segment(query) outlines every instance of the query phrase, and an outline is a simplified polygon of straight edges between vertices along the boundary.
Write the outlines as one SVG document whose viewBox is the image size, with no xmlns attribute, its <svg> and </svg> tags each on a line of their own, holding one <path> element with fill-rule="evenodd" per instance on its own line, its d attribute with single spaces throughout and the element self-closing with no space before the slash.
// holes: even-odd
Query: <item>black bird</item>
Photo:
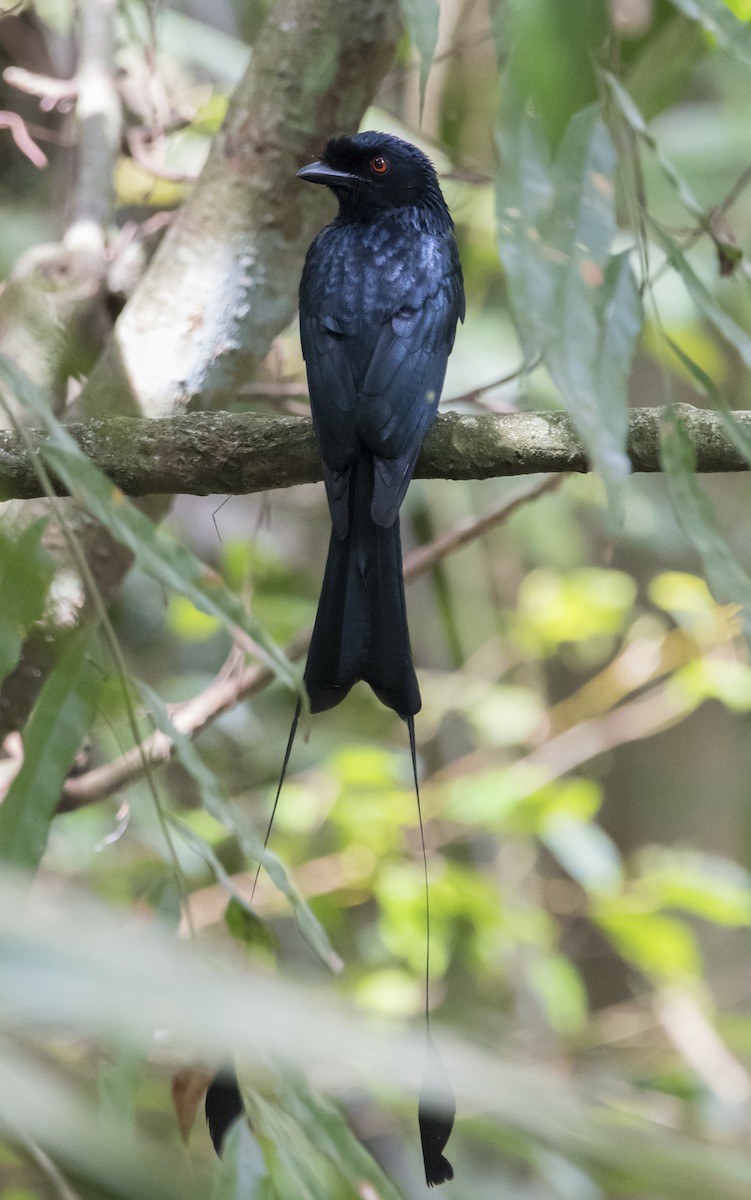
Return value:
<svg viewBox="0 0 751 1200">
<path fill-rule="evenodd" d="M 413 145 L 388 134 L 368 132 L 330 140 L 320 160 L 300 169 L 299 178 L 330 187 L 340 204 L 337 218 L 317 235 L 308 251 L 300 287 L 300 328 L 313 416 L 332 521 L 332 532 L 324 579 L 304 679 L 313 713 L 338 705 L 358 679 L 366 681 L 383 703 L 407 720 L 420 710 L 421 698 L 411 657 L 404 593 L 398 514 L 424 437 L 435 416 L 458 320 L 464 318 L 463 280 L 452 220 L 429 158 Z"/>
<path fill-rule="evenodd" d="M 333 527 L 325 572 L 304 678 L 313 714 L 337 705 L 359 679 L 368 683 L 380 700 L 407 721 L 419 805 L 413 720 L 422 703 L 411 655 L 403 584 L 399 513 L 426 432 L 435 418 L 458 320 L 465 316 L 463 281 L 452 221 L 430 160 L 417 147 L 388 134 L 370 132 L 330 140 L 320 160 L 298 171 L 300 179 L 330 187 L 340 204 L 336 219 L 318 234 L 308 250 L 300 287 L 300 328 L 313 416 Z M 428 1068 L 418 1111 L 426 1180 L 431 1187 L 453 1177 L 453 1169 L 443 1153 L 453 1125 L 455 1108 L 450 1083 L 430 1037 L 427 993 Z M 300 712 L 298 702 L 282 771 L 281 788 Z"/>
</svg>

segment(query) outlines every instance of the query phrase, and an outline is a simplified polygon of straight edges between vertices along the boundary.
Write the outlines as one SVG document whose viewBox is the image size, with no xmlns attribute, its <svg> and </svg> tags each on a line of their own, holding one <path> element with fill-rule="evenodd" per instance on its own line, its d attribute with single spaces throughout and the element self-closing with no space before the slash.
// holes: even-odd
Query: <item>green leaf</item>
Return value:
<svg viewBox="0 0 751 1200">
<path fill-rule="evenodd" d="M 509 284 L 510 301 L 527 360 L 539 349 L 596 467 L 601 472 L 608 487 L 612 510 L 617 513 L 619 485 L 631 470 L 626 450 L 627 428 L 626 385 L 642 320 L 641 302 L 626 254 L 612 257 L 609 250 L 616 230 L 614 207 L 615 151 L 597 107 L 578 113 L 570 122 L 552 167 L 539 123 L 512 93 L 500 146 L 502 163 L 497 192 L 500 249 Z"/>
<path fill-rule="evenodd" d="M 734 602 L 743 606 L 743 623 L 747 638 L 751 638 L 751 579 L 735 557 L 717 527 L 712 505 L 697 481 L 695 474 L 695 454 L 690 440 L 677 413 L 673 410 L 672 415 L 663 424 L 661 436 L 661 461 L 667 476 L 670 497 L 678 523 L 699 552 L 711 587 L 716 597 L 723 602 Z"/>
<path fill-rule="evenodd" d="M 663 336 L 667 344 L 692 377 L 700 392 L 712 400 L 721 417 L 726 433 L 739 453 L 744 456 L 751 466 L 751 432 L 738 419 L 720 390 L 708 374 L 668 335 L 663 330 Z"/>
<path fill-rule="evenodd" d="M 696 307 L 721 335 L 738 353 L 746 366 L 751 369 L 751 338 L 720 305 L 694 271 L 680 248 L 661 228 L 654 220 L 649 219 L 649 223 L 671 264 L 681 277 Z"/>
<path fill-rule="evenodd" d="M 50 825 L 58 806 L 63 785 L 82 740 L 91 727 L 104 677 L 90 659 L 89 650 L 94 631 L 87 629 L 73 637 L 44 684 L 23 731 L 24 762 L 0 807 L 0 856 L 6 861 L 31 869 L 37 867 L 46 847 Z"/>
<path fill-rule="evenodd" d="M 24 636 L 32 624 L 42 616 L 46 596 L 54 571 L 52 560 L 42 545 L 42 539 L 46 526 L 46 519 L 35 522 L 22 531 L 17 539 L 10 538 L 0 531 L 0 681 L 8 675 L 18 660 Z"/>
<path fill-rule="evenodd" d="M 689 184 L 662 152 L 656 139 L 649 129 L 644 118 L 629 94 L 617 78 L 608 71 L 603 71 L 602 76 L 621 115 L 635 135 L 642 139 L 653 152 L 668 179 L 674 187 L 687 211 L 704 226 L 708 225 L 707 215 L 704 209 L 696 198 Z"/>
<path fill-rule="evenodd" d="M 698 64 L 707 54 L 707 40 L 698 26 L 678 13 L 667 13 L 667 19 L 657 26 L 653 25 L 642 40 L 640 50 L 632 63 L 625 70 L 625 85 L 642 113 L 650 119 L 682 100 L 690 84 Z"/>
<path fill-rule="evenodd" d="M 52 413 L 44 396 L 15 366 L 7 357 L 0 355 L 0 376 L 43 424 L 50 437 L 41 449 L 42 456 L 77 501 L 105 526 L 116 540 L 130 549 L 141 568 L 164 585 L 187 597 L 200 610 L 221 620 L 231 632 L 238 625 L 253 639 L 273 673 L 294 690 L 299 690 L 298 673 L 261 625 L 248 614 L 239 598 L 224 585 L 220 578 L 179 542 L 153 523 L 129 501 L 85 455 Z"/>
<path fill-rule="evenodd" d="M 261 1185 L 270 1180 L 261 1148 L 247 1121 L 241 1120 L 235 1122 L 228 1132 L 222 1144 L 222 1158 L 216 1169 L 215 1183 L 210 1200 L 260 1200 L 264 1192 Z"/>
<path fill-rule="evenodd" d="M 550 953 L 533 956 L 528 968 L 529 982 L 551 1028 L 564 1035 L 580 1032 L 586 1024 L 587 1012 L 587 996 L 581 977 L 572 962 L 562 954 Z"/>
<path fill-rule="evenodd" d="M 438 37 L 438 29 L 440 10 L 437 0 L 400 0 L 401 10 L 413 44 L 420 58 L 420 120 L 422 116 L 426 86 L 433 60 Z"/>
<path fill-rule="evenodd" d="M 553 142 L 557 142 L 572 116 L 597 98 L 595 63 L 598 52 L 609 31 L 607 5 L 601 0 L 513 0 L 509 5 L 509 20 L 503 50 L 510 55 L 512 70 L 524 98 L 540 118 Z"/>
<path fill-rule="evenodd" d="M 550 852 L 577 882 L 590 893 L 612 893 L 618 889 L 622 879 L 621 860 L 616 846 L 607 834 L 597 824 L 581 821 L 567 815 L 554 813 L 540 831 L 540 839 Z"/>
<path fill-rule="evenodd" d="M 642 852 L 638 860 L 640 874 L 633 889 L 647 898 L 650 903 L 683 910 L 715 923 L 728 926 L 749 926 L 751 922 L 751 879 L 747 871 L 729 860 L 688 850 L 653 846 Z"/>
<path fill-rule="evenodd" d="M 173 741 L 177 759 L 198 785 L 204 807 L 218 821 L 237 836 L 244 851 L 251 859 L 262 864 L 274 884 L 290 902 L 300 932 L 313 950 L 332 971 L 339 972 L 342 968 L 341 960 L 334 950 L 324 929 L 292 882 L 279 859 L 264 846 L 244 814 L 231 803 L 221 782 L 203 761 L 191 739 L 176 727 L 160 697 L 140 680 L 137 685 L 158 729 Z M 211 868 L 217 880 L 232 898 L 257 919 L 257 914 L 238 890 L 207 843 L 193 830 L 180 821 L 174 821 L 175 826 L 182 837 Z"/>
<path fill-rule="evenodd" d="M 629 911 L 625 907 L 616 912 L 614 902 L 612 911 L 594 914 L 597 922 L 625 960 L 647 975 L 670 982 L 698 978 L 701 974 L 701 959 L 695 938 L 687 925 L 670 917 L 643 910 Z"/>
<path fill-rule="evenodd" d="M 313 1200 L 330 1200 L 331 1196 L 340 1194 L 337 1184 L 345 1182 L 347 1196 L 374 1195 L 381 1200 L 401 1200 L 400 1195 L 354 1135 L 341 1115 L 331 1103 L 317 1095 L 299 1072 L 287 1070 L 278 1074 L 273 1099 L 243 1085 L 243 1093 L 252 1126 L 262 1145 L 271 1143 L 273 1150 L 267 1157 L 267 1164 L 280 1200 L 293 1196 L 306 1196 Z"/>
<path fill-rule="evenodd" d="M 751 26 L 739 20 L 722 0 L 671 0 L 672 5 L 687 17 L 697 22 L 716 39 L 718 45 L 730 55 L 746 63 L 751 65 Z"/>
</svg>

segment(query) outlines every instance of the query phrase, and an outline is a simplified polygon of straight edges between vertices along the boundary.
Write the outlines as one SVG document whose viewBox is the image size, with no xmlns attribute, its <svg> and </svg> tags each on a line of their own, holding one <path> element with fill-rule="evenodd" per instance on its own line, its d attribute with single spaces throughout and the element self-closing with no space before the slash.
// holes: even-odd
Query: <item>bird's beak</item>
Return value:
<svg viewBox="0 0 751 1200">
<path fill-rule="evenodd" d="M 335 187 L 351 187 L 359 177 L 344 171 L 340 171 L 330 167 L 321 161 L 316 161 L 300 169 L 297 173 L 297 177 L 305 181 Z"/>
</svg>

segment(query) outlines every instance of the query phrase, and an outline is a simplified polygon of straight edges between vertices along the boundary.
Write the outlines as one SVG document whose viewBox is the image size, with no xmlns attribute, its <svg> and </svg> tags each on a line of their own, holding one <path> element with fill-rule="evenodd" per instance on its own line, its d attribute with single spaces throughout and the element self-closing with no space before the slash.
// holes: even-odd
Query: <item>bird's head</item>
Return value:
<svg viewBox="0 0 751 1200">
<path fill-rule="evenodd" d="M 365 221 L 376 218 L 385 211 L 409 207 L 430 211 L 440 218 L 450 220 L 433 165 L 428 157 L 415 146 L 392 135 L 370 131 L 353 136 L 330 139 L 320 159 L 301 169 L 297 176 L 303 180 L 328 186 L 336 195 L 340 205 L 340 215 L 346 219 Z"/>
</svg>

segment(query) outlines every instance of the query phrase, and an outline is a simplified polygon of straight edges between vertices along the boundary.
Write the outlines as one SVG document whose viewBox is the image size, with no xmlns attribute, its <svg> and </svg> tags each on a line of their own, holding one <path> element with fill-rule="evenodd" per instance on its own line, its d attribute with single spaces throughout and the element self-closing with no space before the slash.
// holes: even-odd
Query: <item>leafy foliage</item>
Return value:
<svg viewBox="0 0 751 1200">
<path fill-rule="evenodd" d="M 565 406 L 578 426 L 598 478 L 572 479 L 442 561 L 407 597 L 425 704 L 417 728 L 431 890 L 431 1019 L 458 1096 L 455 1196 L 720 1199 L 747 1195 L 751 1174 L 746 1137 L 751 1038 L 747 981 L 751 896 L 745 846 L 751 592 L 745 479 L 699 481 L 682 421 L 686 401 L 716 406 L 745 458 L 750 445 L 732 411 L 751 406 L 747 243 L 750 232 L 747 106 L 751 12 L 744 0 L 654 0 L 644 5 L 568 0 L 511 0 L 487 17 L 473 3 L 440 7 L 432 0 L 404 0 L 405 43 L 366 126 L 398 131 L 434 153 L 457 225 L 471 307 L 449 368 L 446 394 L 460 409 Z M 168 529 L 123 497 L 72 442 L 59 412 L 58 362 L 65 343 L 70 398 L 97 351 L 98 328 L 147 277 L 153 240 L 192 185 L 267 13 L 267 4 L 224 6 L 224 29 L 170 8 L 119 5 L 116 74 L 129 134 L 118 145 L 107 276 L 84 318 L 45 296 L 45 324 L 19 330 L 34 272 L 24 265 L 0 296 L 0 370 L 4 423 L 45 429 L 38 470 L 65 483 L 85 518 L 74 528 L 66 505 L 4 508 L 0 550 L 0 712 L 34 671 L 44 672 L 29 719 L 7 739 L 0 767 L 0 974 L 3 978 L 0 1059 L 0 1173 L 13 1196 L 162 1197 L 409 1197 L 423 1194 L 414 1121 L 424 1000 L 425 903 L 418 823 L 402 726 L 358 689 L 336 713 L 303 722 L 268 849 L 262 841 L 292 713 L 297 671 L 279 645 L 313 620 L 326 528 L 323 501 L 302 493 L 226 505 L 179 500 Z M 51 167 L 40 173 L 9 138 L 2 140 L 5 270 L 25 248 L 59 236 L 61 149 L 46 141 Z M 235 1126 L 219 1165 L 197 1118 L 185 1152 L 169 1107 L 170 1076 L 187 1062 L 198 1078 L 234 1057 L 249 1119 Z M 59 563 L 61 542 L 97 521 L 135 564 L 110 612 L 118 654 L 83 574 Z M 402 515 L 407 541 L 425 541 L 506 496 L 506 480 L 414 487 Z M 297 405 L 303 371 L 294 328 L 278 340 L 242 405 Z M 663 406 L 661 479 L 630 476 L 626 440 L 629 404 Z M 33 4 L 22 26 L 77 50 L 81 35 L 68 4 Z M 34 138 L 43 120 L 58 139 L 56 98 L 40 112 L 6 82 L 2 111 L 22 110 Z M 81 591 L 96 617 L 53 639 Z M 154 754 L 146 777 L 136 741 Z M 334 69 L 335 48 L 311 73 Z"/>
</svg>

